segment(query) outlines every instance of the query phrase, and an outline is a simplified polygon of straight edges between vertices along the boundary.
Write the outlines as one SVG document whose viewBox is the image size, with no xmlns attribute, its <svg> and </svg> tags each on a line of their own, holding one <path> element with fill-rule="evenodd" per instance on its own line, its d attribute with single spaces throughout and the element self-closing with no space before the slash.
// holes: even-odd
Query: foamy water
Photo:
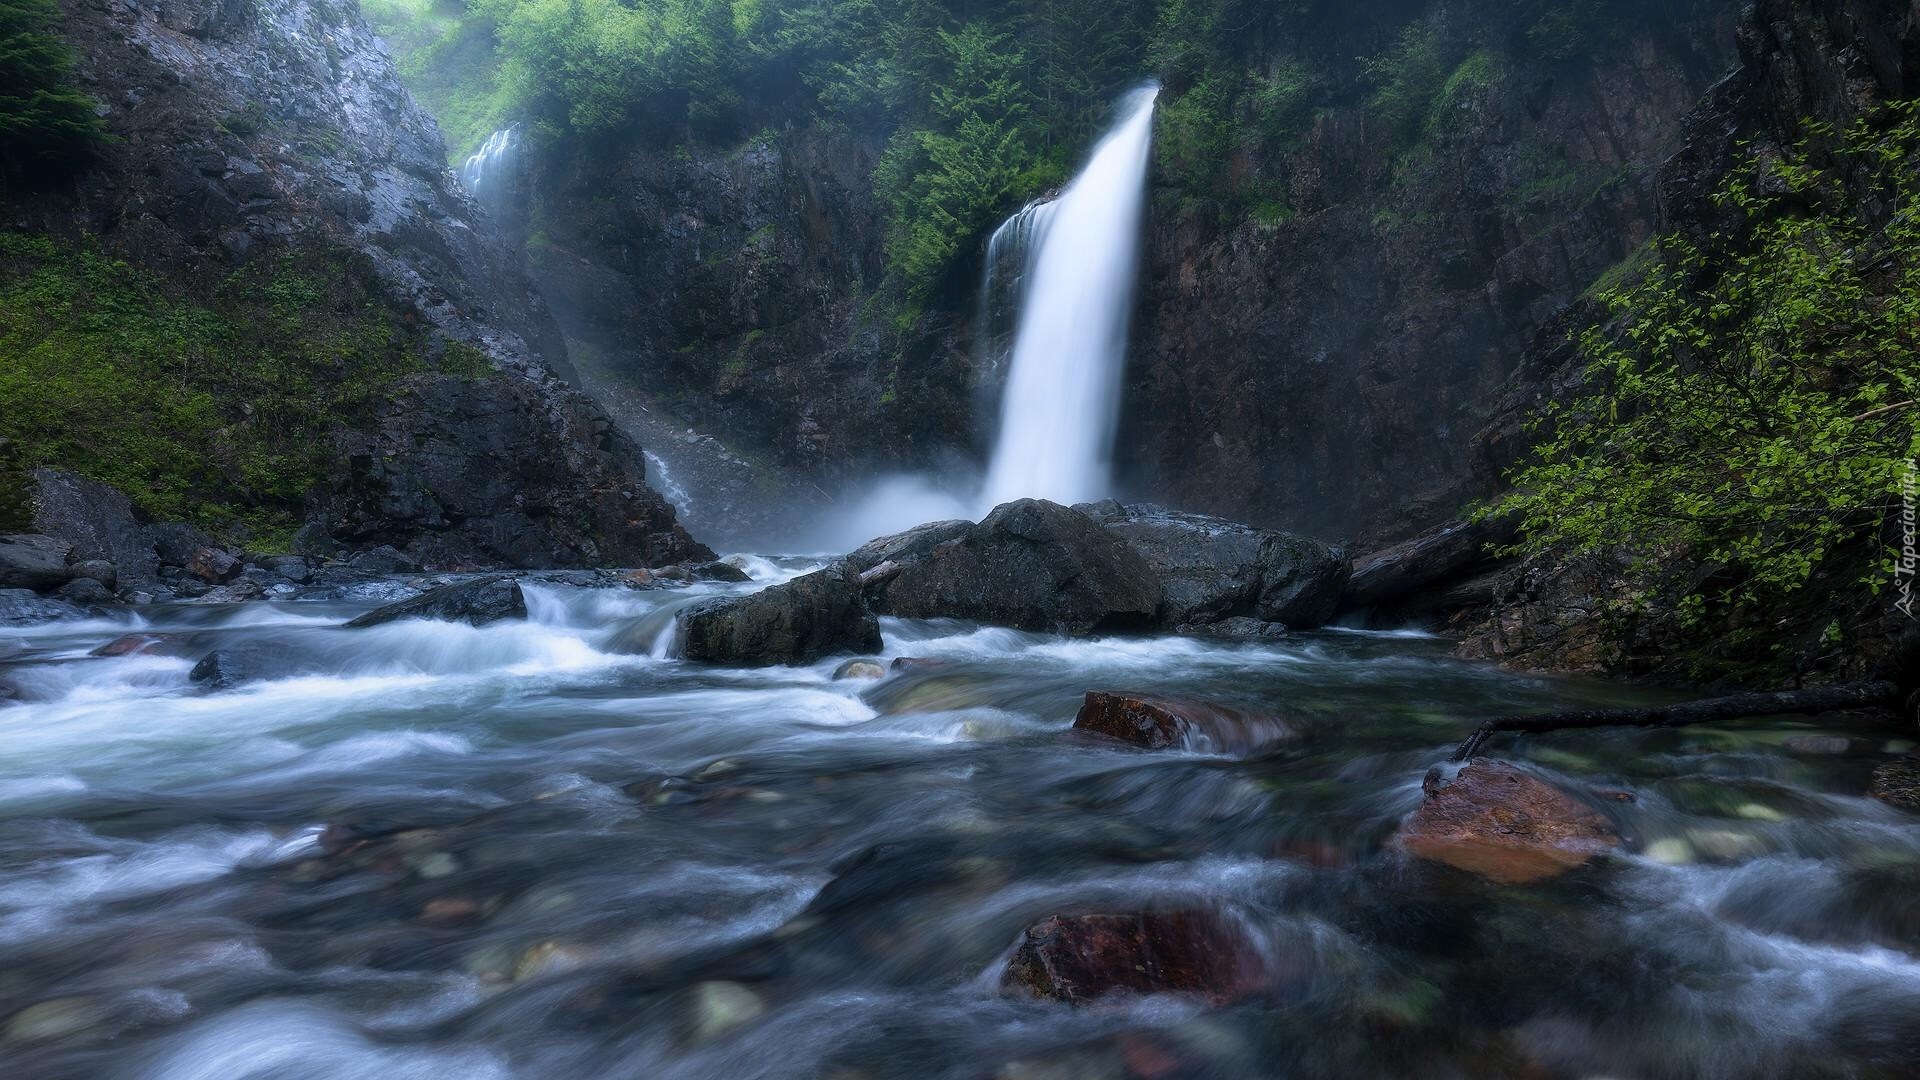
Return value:
<svg viewBox="0 0 1920 1080">
<path fill-rule="evenodd" d="M 1867 772 L 1899 743 L 1863 737 L 1859 755 L 1806 758 L 1782 746 L 1792 722 L 1676 732 L 1577 732 L 1500 748 L 1569 778 L 1633 791 L 1615 813 L 1629 847 L 1560 883 L 1507 889 L 1423 870 L 1382 843 L 1419 800 L 1422 774 L 1486 713 L 1633 700 L 1629 690 L 1460 664 L 1433 638 L 1332 632 L 1246 645 L 1165 637 L 1072 640 L 953 622 L 883 620 L 883 655 L 942 661 L 875 680 L 835 680 L 839 656 L 804 668 L 727 669 L 683 663 L 654 648 L 682 605 L 791 578 L 808 564 L 738 557 L 753 583 L 644 591 L 528 584 L 529 619 L 476 628 L 421 620 L 342 630 L 368 603 L 182 607 L 19 632 L 0 674 L 22 697 L 0 711 L 0 1050 L 12 1076 L 145 1077 L 1081 1077 L 1433 1076 L 1783 1077 L 1900 1075 L 1920 1009 L 1914 906 L 1920 851 L 1915 819 L 1861 797 Z M 1181 996 L 1135 998 L 1081 1012 L 1002 995 L 998 981 L 1021 929 L 1048 914 L 1198 907 L 1219 911 L 1278 980 L 1267 994 L 1220 1010 Z M 1204 745 L 1151 754 L 1066 733 L 1087 688 L 1181 693 L 1279 717 L 1300 739 L 1263 748 Z M 193 662 L 215 648 L 243 659 L 239 685 L 215 694 L 189 681 Z M 90 650 L 134 628 L 165 639 L 177 656 L 88 657 Z"/>
</svg>

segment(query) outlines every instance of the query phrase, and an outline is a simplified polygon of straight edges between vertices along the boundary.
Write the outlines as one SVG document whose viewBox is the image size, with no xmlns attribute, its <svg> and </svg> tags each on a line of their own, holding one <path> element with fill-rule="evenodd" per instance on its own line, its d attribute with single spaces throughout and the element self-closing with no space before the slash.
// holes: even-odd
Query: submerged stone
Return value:
<svg viewBox="0 0 1920 1080">
<path fill-rule="evenodd" d="M 879 661 L 861 658 L 847 661 L 838 666 L 833 673 L 833 679 L 838 680 L 861 679 L 880 679 L 886 676 L 887 670 Z"/>
<path fill-rule="evenodd" d="M 1618 846 L 1622 840 L 1606 817 L 1574 796 L 1536 776 L 1504 762 L 1476 758 L 1452 782 L 1429 789 L 1422 805 L 1405 821 L 1391 842 L 1414 856 L 1464 870 L 1499 884 L 1521 884 L 1550 879 L 1589 862 L 1597 854 Z"/>
<path fill-rule="evenodd" d="M 1175 698 L 1154 694 L 1088 691 L 1072 728 L 1099 734 L 1151 750 L 1178 747 L 1196 750 L 1241 753 L 1294 738 L 1296 733 L 1282 720 L 1208 702 Z"/>
<path fill-rule="evenodd" d="M 1003 976 L 1003 987 L 1073 1005 L 1087 1004 L 1114 993 L 1190 993 L 1220 1005 L 1257 991 L 1264 982 L 1259 950 L 1220 913 L 1199 909 L 1162 913 L 1051 916 L 1027 929 Z"/>
</svg>

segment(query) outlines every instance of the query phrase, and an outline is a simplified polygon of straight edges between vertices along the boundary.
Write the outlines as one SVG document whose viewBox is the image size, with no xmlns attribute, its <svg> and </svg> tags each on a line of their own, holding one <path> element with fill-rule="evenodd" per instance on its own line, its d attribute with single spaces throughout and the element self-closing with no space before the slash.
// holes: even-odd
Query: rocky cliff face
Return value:
<svg viewBox="0 0 1920 1080">
<path fill-rule="evenodd" d="M 1563 564 L 1517 565 L 1496 578 L 1487 608 L 1470 608 L 1462 652 L 1526 666 L 1688 676 L 1697 657 L 1711 654 L 1721 669 L 1744 662 L 1769 675 L 1790 664 L 1796 677 L 1862 676 L 1876 664 L 1905 625 L 1886 598 L 1863 591 L 1845 566 L 1827 570 L 1805 587 L 1796 609 L 1728 627 L 1682 628 L 1671 611 L 1639 602 L 1647 593 L 1645 574 L 1634 575 L 1623 560 L 1594 557 Z M 1809 123 L 1844 129 L 1885 102 L 1920 96 L 1920 5 L 1908 0 L 1758 0 L 1738 24 L 1739 67 L 1703 98 L 1685 120 L 1683 144 L 1656 174 L 1660 228 L 1711 244 L 1737 246 L 1746 227 L 1742 218 L 1710 198 L 1733 170 L 1752 157 L 1776 159 L 1807 136 Z M 1488 407 L 1489 420 L 1473 440 L 1471 461 L 1480 491 L 1497 489 L 1500 475 L 1532 445 L 1526 424 L 1546 401 L 1578 385 L 1579 357 L 1566 338 L 1566 326 L 1599 320 L 1603 313 L 1577 306 L 1562 323 L 1551 323 L 1530 342 L 1518 371 Z M 1867 198 L 1857 208 L 1869 225 L 1879 225 L 1895 208 Z M 1837 650 L 1823 638 L 1831 624 L 1843 628 L 1848 646 Z M 1677 558 L 1679 570 L 1706 573 Z"/>
<path fill-rule="evenodd" d="M 1498 59 L 1464 62 L 1414 140 L 1384 130 L 1359 106 L 1322 111 L 1295 148 L 1275 158 L 1234 163 L 1286 191 L 1287 212 L 1268 221 L 1162 197 L 1155 206 L 1133 352 L 1121 461 L 1130 482 L 1161 502 L 1342 538 L 1384 523 L 1407 527 L 1459 506 L 1470 474 L 1466 449 L 1485 418 L 1488 398 L 1507 379 L 1528 343 L 1602 273 L 1631 254 L 1654 231 L 1658 164 L 1678 145 L 1686 112 L 1726 66 L 1728 35 L 1714 7 L 1682 32 L 1631 37 L 1574 66 Z"/>
<path fill-rule="evenodd" d="M 530 565 L 665 562 L 703 553 L 676 523 L 672 509 L 647 485 L 638 448 L 554 372 L 567 370 L 564 341 L 518 264 L 449 172 L 439 131 L 401 85 L 388 55 L 351 0 L 72 0 L 61 30 L 80 52 L 80 84 L 97 99 L 113 139 L 75 188 L 9 204 L 13 225 L 62 236 L 92 235 L 109 250 L 186 291 L 264 253 L 309 248 L 344 249 L 369 263 L 404 324 L 429 326 L 440 341 L 478 349 L 496 370 L 477 377 L 410 375 L 370 429 L 338 433 L 339 469 L 313 496 L 303 542 L 324 553 L 390 544 L 427 563 Z"/>
<path fill-rule="evenodd" d="M 1574 62 L 1508 62 L 1494 49 L 1463 64 L 1436 113 L 1411 140 L 1369 118 L 1368 89 L 1352 54 L 1379 47 L 1380 35 L 1315 44 L 1339 87 L 1288 148 L 1244 153 L 1218 167 L 1285 196 L 1269 209 L 1191 198 L 1158 174 L 1118 454 L 1123 491 L 1172 505 L 1342 539 L 1386 520 L 1407 525 L 1451 511 L 1467 495 L 1469 443 L 1532 336 L 1654 231 L 1656 167 L 1678 144 L 1687 110 L 1732 64 L 1731 4 L 1702 1 L 1682 29 L 1627 35 Z M 977 298 L 964 294 L 908 323 L 872 301 L 884 278 L 879 219 L 869 184 L 877 141 L 807 129 L 768 133 L 730 151 L 626 145 L 605 156 L 551 149 L 533 178 L 528 247 L 539 280 L 593 376 L 625 389 L 681 427 L 719 434 L 760 478 L 733 487 L 786 501 L 858 475 L 981 457 L 993 386 L 976 344 Z"/>
</svg>

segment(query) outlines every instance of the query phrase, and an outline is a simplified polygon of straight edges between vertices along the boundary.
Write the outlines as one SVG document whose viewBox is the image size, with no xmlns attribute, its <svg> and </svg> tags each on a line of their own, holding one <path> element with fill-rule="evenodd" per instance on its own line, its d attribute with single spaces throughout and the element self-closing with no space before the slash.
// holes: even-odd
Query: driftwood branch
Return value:
<svg viewBox="0 0 1920 1080">
<path fill-rule="evenodd" d="M 1683 727 L 1701 723 L 1760 716 L 1813 713 L 1874 706 L 1898 708 L 1900 693 L 1893 682 L 1876 681 L 1790 691 L 1748 693 L 1647 708 L 1594 709 L 1522 715 L 1488 720 L 1470 735 L 1449 759 L 1460 763 L 1474 755 L 1495 735 L 1506 732 L 1537 734 L 1555 731 L 1620 726 L 1655 727 Z"/>
</svg>

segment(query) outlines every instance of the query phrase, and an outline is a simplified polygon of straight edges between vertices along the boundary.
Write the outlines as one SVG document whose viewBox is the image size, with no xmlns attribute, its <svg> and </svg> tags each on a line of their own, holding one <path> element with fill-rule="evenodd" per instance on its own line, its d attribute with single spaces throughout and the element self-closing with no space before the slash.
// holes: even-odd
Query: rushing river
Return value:
<svg viewBox="0 0 1920 1080">
<path fill-rule="evenodd" d="M 667 622 L 671 605 L 741 585 L 662 591 L 527 586 L 532 619 L 479 628 L 420 621 L 341 630 L 375 600 L 152 608 L 125 619 L 0 630 L 0 674 L 23 700 L 0 708 L 0 1076 L 40 1078 L 483 1080 L 506 1078 L 1157 1079 L 1188 1077 L 1912 1077 L 1920 1040 L 1920 821 L 1861 797 L 1873 766 L 1906 746 L 1859 726 L 1847 754 L 1795 753 L 1787 737 L 1827 729 L 1789 721 L 1680 731 L 1575 733 L 1496 744 L 1495 752 L 1636 795 L 1615 811 L 1630 848 L 1548 884 L 1501 887 L 1407 859 L 1382 843 L 1420 799 L 1421 776 L 1482 716 L 1567 703 L 1633 701 L 1617 686 L 1516 675 L 1447 659 L 1447 643 L 1418 636 L 1327 632 L 1254 647 L 1169 638 L 1080 641 L 946 623 L 884 622 L 888 654 L 952 661 L 875 680 L 833 680 L 834 666 L 737 671 L 606 649 Z M 1231 912 L 1282 975 L 1269 992 L 1219 1008 L 1167 994 L 1074 1009 L 1001 993 L 999 973 L 1025 927 L 1050 914 L 1197 906 Z M 1305 736 L 1254 760 L 1123 748 L 1067 732 L 1086 689 L 1159 689 L 1279 712 Z M 193 659 L 215 646 L 252 655 L 258 678 L 213 694 L 188 682 Z M 89 651 L 133 629 L 174 635 L 181 656 L 87 657 Z"/>
</svg>

